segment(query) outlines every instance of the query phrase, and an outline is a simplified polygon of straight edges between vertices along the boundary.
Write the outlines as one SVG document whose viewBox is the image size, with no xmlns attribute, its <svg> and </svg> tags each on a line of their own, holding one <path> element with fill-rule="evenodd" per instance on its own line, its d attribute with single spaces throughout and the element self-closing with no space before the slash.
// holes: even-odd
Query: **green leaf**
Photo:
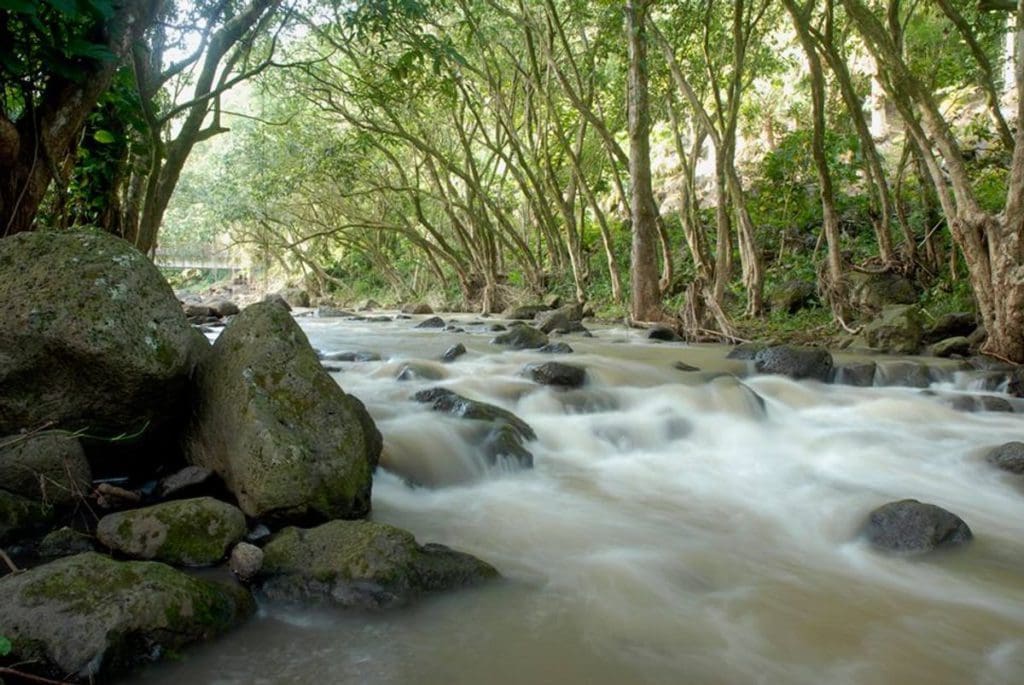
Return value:
<svg viewBox="0 0 1024 685">
<path fill-rule="evenodd" d="M 74 0 L 44 0 L 46 4 L 50 5 L 62 13 L 69 16 L 75 16 L 79 14 L 76 1 Z"/>
<path fill-rule="evenodd" d="M 24 14 L 35 15 L 37 10 L 37 3 L 32 0 L 0 0 L 0 10 L 20 13 Z"/>
<path fill-rule="evenodd" d="M 8 638 L 0 634 L 0 657 L 8 656 L 11 652 L 13 648 L 12 644 Z"/>
<path fill-rule="evenodd" d="M 96 142 L 103 144 L 111 144 L 117 141 L 114 134 L 107 130 L 100 129 L 94 133 L 93 137 Z"/>
<path fill-rule="evenodd" d="M 113 16 L 114 12 L 113 0 L 89 0 L 88 3 L 94 12 L 106 20 L 111 18 Z"/>
<path fill-rule="evenodd" d="M 115 57 L 111 51 L 103 44 L 89 42 L 80 38 L 74 38 L 67 44 L 67 51 L 70 56 L 77 56 L 100 60 L 113 60 Z"/>
</svg>

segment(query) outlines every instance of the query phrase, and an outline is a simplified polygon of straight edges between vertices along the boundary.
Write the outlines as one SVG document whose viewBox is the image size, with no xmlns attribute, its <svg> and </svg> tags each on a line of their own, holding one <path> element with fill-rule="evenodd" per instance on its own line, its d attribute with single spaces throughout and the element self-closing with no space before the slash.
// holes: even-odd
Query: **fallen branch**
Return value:
<svg viewBox="0 0 1024 685">
<path fill-rule="evenodd" d="M 0 549 L 0 558 L 8 568 L 12 574 L 22 573 L 20 572 L 24 571 L 18 567 L 8 555 L 4 550 Z"/>
<path fill-rule="evenodd" d="M 18 682 L 20 681 L 42 685 L 67 685 L 68 681 L 60 681 L 47 678 L 26 673 L 13 668 L 4 667 L 0 667 L 0 676 L 8 676 Z"/>
</svg>

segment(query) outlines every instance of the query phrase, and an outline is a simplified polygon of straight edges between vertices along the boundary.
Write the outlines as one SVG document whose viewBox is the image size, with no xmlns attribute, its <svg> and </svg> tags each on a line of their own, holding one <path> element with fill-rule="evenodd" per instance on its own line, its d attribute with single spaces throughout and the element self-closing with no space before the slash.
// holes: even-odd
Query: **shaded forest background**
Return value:
<svg viewBox="0 0 1024 685">
<path fill-rule="evenodd" d="M 95 225 L 124 237 L 144 251 L 226 250 L 319 296 L 348 299 L 371 296 L 399 301 L 428 298 L 447 307 L 494 311 L 553 292 L 636 322 L 669 320 L 694 340 L 798 330 L 816 336 L 856 328 L 865 315 L 861 284 L 882 274 L 907 281 L 928 314 L 975 310 L 988 331 L 987 352 L 1012 361 L 1024 361 L 1024 135 L 1020 100 L 1023 6 L 1000 0 L 707 0 L 686 3 L 549 0 L 323 1 L 0 0 L 0 182 L 2 232 Z"/>
</svg>

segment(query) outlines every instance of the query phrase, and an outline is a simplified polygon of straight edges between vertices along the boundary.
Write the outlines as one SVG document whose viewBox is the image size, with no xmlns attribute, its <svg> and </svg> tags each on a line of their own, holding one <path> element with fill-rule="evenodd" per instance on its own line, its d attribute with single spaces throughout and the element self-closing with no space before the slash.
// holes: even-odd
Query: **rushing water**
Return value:
<svg viewBox="0 0 1024 685">
<path fill-rule="evenodd" d="M 1024 683 L 1024 480 L 998 471 L 983 461 L 985 449 L 1024 436 L 1018 414 L 957 412 L 938 398 L 910 388 L 853 388 L 767 377 L 732 378 L 707 371 L 744 372 L 746 363 L 725 360 L 723 347 L 651 343 L 624 329 L 599 330 L 595 339 L 566 338 L 577 352 L 557 359 L 587 367 L 588 383 L 581 391 L 559 392 L 521 377 L 522 365 L 552 356 L 497 349 L 481 324 L 456 333 L 412 329 L 413 322 L 373 323 L 302 319 L 312 343 L 325 352 L 367 350 L 381 354 L 383 361 L 332 364 L 339 384 L 365 402 L 385 437 L 386 465 L 375 478 L 373 518 L 409 529 L 422 541 L 436 541 L 473 553 L 498 567 L 505 580 L 482 588 L 429 598 L 408 609 L 370 614 L 264 605 L 257 618 L 223 640 L 190 651 L 182 661 L 154 668 L 135 678 L 142 683 L 507 684 L 743 684 Z M 914 561 L 875 553 L 856 537 L 858 528 L 872 507 L 907 496 L 937 504 L 962 516 L 977 536 L 967 549 Z M 510 409 L 536 429 L 534 470 L 488 469 L 464 437 L 465 423 L 412 401 L 414 391 L 437 385 Z M 470 352 L 450 365 L 436 362 L 446 347 L 463 341 Z M 405 366 L 440 379 L 395 380 Z M 680 360 L 706 371 L 687 373 L 672 367 Z M 967 383 L 953 376 L 944 389 Z"/>
</svg>

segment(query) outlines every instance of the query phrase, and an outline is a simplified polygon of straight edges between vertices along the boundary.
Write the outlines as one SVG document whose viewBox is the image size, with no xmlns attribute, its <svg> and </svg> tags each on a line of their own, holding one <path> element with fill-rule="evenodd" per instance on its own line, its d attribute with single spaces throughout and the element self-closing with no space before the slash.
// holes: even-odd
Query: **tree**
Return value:
<svg viewBox="0 0 1024 685">
<path fill-rule="evenodd" d="M 73 156 L 85 120 L 111 82 L 119 64 L 156 18 L 162 0 L 81 0 L 77 2 L 3 0 L 0 21 L 0 79 L 3 90 L 0 102 L 0 236 L 30 230 L 43 199 L 54 180 L 60 185 L 66 185 L 66 161 Z"/>
</svg>

